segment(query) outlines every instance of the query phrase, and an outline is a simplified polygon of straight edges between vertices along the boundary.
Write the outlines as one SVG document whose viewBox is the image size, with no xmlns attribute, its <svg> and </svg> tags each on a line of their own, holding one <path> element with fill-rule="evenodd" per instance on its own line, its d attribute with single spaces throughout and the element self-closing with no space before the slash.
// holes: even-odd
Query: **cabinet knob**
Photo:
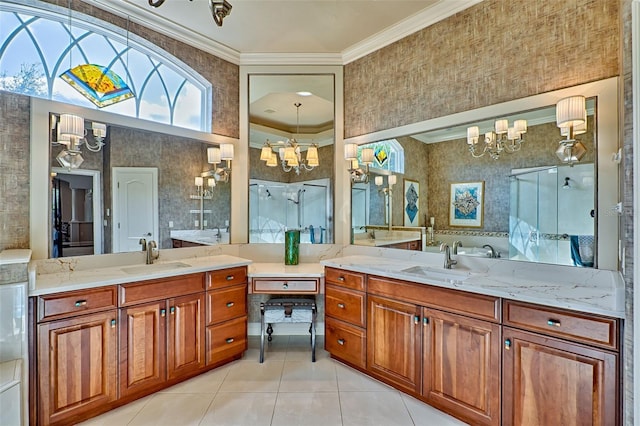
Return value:
<svg viewBox="0 0 640 426">
<path fill-rule="evenodd" d="M 116 320 L 114 319 L 112 319 L 111 322 L 111 328 L 115 328 L 116 324 Z"/>
<path fill-rule="evenodd" d="M 226 305 L 226 307 L 231 308 L 229 307 L 233 307 L 235 304 L 236 303 L 229 301 L 231 302 L 227 302 Z"/>
<path fill-rule="evenodd" d="M 75 303 L 75 307 L 79 307 L 86 306 L 87 302 L 86 300 L 77 300 Z"/>
<path fill-rule="evenodd" d="M 561 326 L 561 322 L 559 320 L 553 319 L 548 319 L 547 324 L 550 326 L 560 327 Z"/>
<path fill-rule="evenodd" d="M 233 343 L 234 342 L 234 338 L 227 338 L 226 341 L 227 344 Z"/>
<path fill-rule="evenodd" d="M 419 324 L 420 318 L 420 317 L 416 315 L 415 317 L 414 315 L 414 324 Z"/>
<path fill-rule="evenodd" d="M 166 309 L 160 309 L 160 313 L 161 317 L 165 317 L 166 313 Z"/>
<path fill-rule="evenodd" d="M 343 346 L 345 344 L 345 340 L 343 339 L 338 339 L 337 342 L 338 344 Z"/>
<path fill-rule="evenodd" d="M 344 276 L 340 276 L 339 278 L 338 276 L 338 281 L 342 282 L 346 281 L 345 280 Z"/>
<path fill-rule="evenodd" d="M 337 304 L 338 308 L 343 309 L 345 309 L 345 304 L 343 303 L 339 303 Z"/>
<path fill-rule="evenodd" d="M 288 289 L 288 283 L 283 283 L 283 289 L 286 289 L 284 290 Z"/>
<path fill-rule="evenodd" d="M 171 315 L 175 314 L 175 307 L 171 306 L 173 307 L 170 307 L 170 314 L 173 314 Z"/>
<path fill-rule="evenodd" d="M 424 326 L 428 325 L 429 321 L 428 317 L 424 316 L 426 317 L 423 317 L 423 324 Z"/>
<path fill-rule="evenodd" d="M 511 341 L 510 339 L 506 339 L 504 343 L 505 350 L 510 350 L 511 346 Z"/>
<path fill-rule="evenodd" d="M 234 275 L 227 275 L 226 278 L 227 281 L 230 281 L 234 279 Z"/>
</svg>

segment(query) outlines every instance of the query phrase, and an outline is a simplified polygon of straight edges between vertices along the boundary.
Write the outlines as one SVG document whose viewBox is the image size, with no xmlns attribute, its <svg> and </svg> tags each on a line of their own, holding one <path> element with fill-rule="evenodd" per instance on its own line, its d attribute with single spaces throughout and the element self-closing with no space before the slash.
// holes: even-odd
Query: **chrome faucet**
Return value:
<svg viewBox="0 0 640 426">
<path fill-rule="evenodd" d="M 453 242 L 453 254 L 456 255 L 458 254 L 458 248 L 463 246 L 462 242 L 458 240 Z"/>
<path fill-rule="evenodd" d="M 490 249 L 490 257 L 493 258 L 497 258 L 498 256 L 496 252 L 492 246 L 488 244 L 486 244 L 481 247 Z"/>
<path fill-rule="evenodd" d="M 155 241 L 151 240 L 152 241 L 147 242 L 146 249 L 147 254 L 146 259 L 146 264 L 153 264 L 154 260 L 158 259 L 159 255 L 159 251 L 157 249 L 157 245 Z"/>
<path fill-rule="evenodd" d="M 221 240 L 222 236 L 220 228 L 220 227 L 215 226 L 217 227 L 212 228 L 217 230 L 217 233 L 215 235 L 217 241 L 219 242 Z"/>
<path fill-rule="evenodd" d="M 457 265 L 457 260 L 455 260 L 451 259 L 450 250 L 450 248 L 448 244 L 444 243 L 442 243 L 440 247 L 440 251 L 445 253 L 444 254 L 444 268 L 447 269 L 451 269 L 453 265 Z"/>
</svg>

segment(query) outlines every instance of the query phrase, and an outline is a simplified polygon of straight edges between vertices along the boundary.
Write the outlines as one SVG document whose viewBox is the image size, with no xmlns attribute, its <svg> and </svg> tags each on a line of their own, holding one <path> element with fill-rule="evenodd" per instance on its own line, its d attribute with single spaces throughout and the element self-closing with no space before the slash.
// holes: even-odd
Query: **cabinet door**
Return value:
<svg viewBox="0 0 640 426">
<path fill-rule="evenodd" d="M 500 425 L 500 325 L 449 313 L 425 308 L 423 318 L 423 395 L 430 404 L 474 424 Z"/>
<path fill-rule="evenodd" d="M 132 307 L 119 309 L 120 327 L 120 360 L 119 366 L 120 397 L 126 396 L 149 388 L 162 383 L 166 380 L 166 321 L 167 309 L 165 300 Z"/>
<path fill-rule="evenodd" d="M 116 399 L 117 394 L 116 379 L 116 309 L 105 312 L 45 323 L 38 325 L 38 369 L 41 424 L 47 424 L 60 422 L 69 423 L 73 416 L 96 410 Z"/>
<path fill-rule="evenodd" d="M 503 425 L 553 424 L 558 425 L 592 425 L 597 426 L 618 424 L 617 411 L 617 370 L 618 354 L 536 334 L 503 327 Z"/>
<path fill-rule="evenodd" d="M 211 326 L 206 328 L 207 340 L 206 363 L 209 365 L 216 364 L 240 355 L 247 349 L 247 317 L 243 316 L 217 325 Z"/>
<path fill-rule="evenodd" d="M 171 379 L 197 371 L 205 366 L 205 298 L 204 293 L 168 299 L 169 311 L 168 331 L 167 376 Z"/>
<path fill-rule="evenodd" d="M 421 379 L 421 343 L 420 308 L 413 304 L 405 303 L 375 296 L 368 296 L 367 357 L 367 369 L 372 373 L 394 383 L 399 387 L 411 392 L 419 392 Z"/>
</svg>

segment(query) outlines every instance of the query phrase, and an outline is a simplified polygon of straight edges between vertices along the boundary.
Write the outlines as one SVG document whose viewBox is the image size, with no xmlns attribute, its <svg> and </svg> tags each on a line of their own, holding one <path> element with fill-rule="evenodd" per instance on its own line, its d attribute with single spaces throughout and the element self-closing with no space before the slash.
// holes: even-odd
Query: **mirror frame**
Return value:
<svg viewBox="0 0 640 426">
<path fill-rule="evenodd" d="M 290 74 L 303 75 L 334 74 L 334 163 L 333 206 L 334 244 L 348 244 L 350 237 L 350 195 L 349 174 L 344 166 L 343 151 L 344 120 L 343 103 L 343 67 L 330 65 L 287 66 L 271 65 L 248 65 L 240 67 L 240 142 L 237 148 L 238 157 L 248 159 L 239 166 L 241 178 L 232 180 L 232 194 L 244 201 L 245 209 L 233 214 L 234 221 L 242 224 L 243 228 L 234 233 L 232 242 L 241 243 L 249 243 L 249 166 L 248 162 L 249 154 L 249 75 L 254 74 L 286 75 Z"/>
<path fill-rule="evenodd" d="M 50 174 L 49 113 L 71 113 L 79 115 L 86 119 L 108 123 L 113 125 L 132 128 L 199 140 L 204 143 L 232 143 L 237 149 L 239 139 L 187 129 L 99 110 L 90 109 L 74 105 L 39 98 L 31 97 L 30 140 L 30 245 L 32 252 L 32 259 L 47 259 L 49 255 L 48 237 L 51 233 L 49 216 L 50 212 Z M 238 204 L 232 195 L 230 231 L 232 236 L 238 225 L 234 219 L 234 212 L 243 210 L 245 206 Z M 232 161 L 232 174 L 237 163 L 241 162 Z M 232 190 L 235 179 L 231 178 Z"/>
<path fill-rule="evenodd" d="M 473 122 L 486 120 L 501 116 L 555 105 L 559 100 L 569 96 L 580 95 L 597 98 L 596 118 L 597 122 L 597 213 L 597 269 L 618 270 L 619 266 L 618 253 L 620 225 L 619 215 L 611 211 L 618 202 L 620 172 L 619 165 L 612 160 L 612 154 L 617 152 L 620 146 L 620 139 L 618 109 L 618 76 L 607 79 L 593 82 L 480 108 L 368 134 L 345 139 L 344 143 L 364 144 L 382 140 L 411 135 Z M 351 222 L 351 215 L 349 215 L 349 225 Z M 558 141 L 562 137 L 558 134 Z"/>
</svg>

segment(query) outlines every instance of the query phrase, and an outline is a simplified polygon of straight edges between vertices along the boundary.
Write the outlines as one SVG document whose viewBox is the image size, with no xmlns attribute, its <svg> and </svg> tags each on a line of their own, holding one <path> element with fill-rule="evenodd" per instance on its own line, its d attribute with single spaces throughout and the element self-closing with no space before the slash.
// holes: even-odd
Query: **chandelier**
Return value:
<svg viewBox="0 0 640 426">
<path fill-rule="evenodd" d="M 214 21 L 218 26 L 222 26 L 224 18 L 229 15 L 232 8 L 231 4 L 226 1 L 227 0 L 219 1 L 209 0 L 209 8 L 212 15 Z M 148 0 L 149 5 L 156 8 L 161 6 L 166 0 Z"/>
<path fill-rule="evenodd" d="M 586 99 L 582 96 L 573 96 L 560 100 L 556 105 L 556 119 L 557 125 L 560 129 L 561 135 L 567 137 L 559 142 L 559 146 L 556 152 L 557 157 L 564 163 L 568 163 L 571 166 L 582 158 L 587 151 L 586 147 L 580 141 L 575 139 L 576 135 L 586 133 L 587 129 Z"/>
<path fill-rule="evenodd" d="M 524 142 L 523 135 L 527 130 L 527 121 L 522 119 L 514 121 L 514 125 L 510 127 L 507 119 L 501 119 L 495 121 L 494 129 L 484 134 L 484 143 L 480 144 L 480 133 L 478 125 L 467 128 L 467 142 L 470 153 L 474 158 L 478 158 L 488 154 L 492 159 L 497 160 L 502 152 L 511 153 L 519 151 Z"/>
<path fill-rule="evenodd" d="M 279 141 L 272 144 L 268 139 L 261 149 L 260 160 L 265 161 L 267 167 L 276 167 L 280 163 L 283 171 L 287 172 L 294 171 L 298 176 L 302 170 L 310 171 L 319 166 L 318 145 L 314 143 L 307 144 L 299 143 L 294 137 L 286 141 Z M 299 134 L 299 108 L 303 105 L 297 102 L 293 104 L 296 108 L 296 134 Z M 305 159 L 302 156 L 302 147 L 307 146 Z"/>
</svg>

